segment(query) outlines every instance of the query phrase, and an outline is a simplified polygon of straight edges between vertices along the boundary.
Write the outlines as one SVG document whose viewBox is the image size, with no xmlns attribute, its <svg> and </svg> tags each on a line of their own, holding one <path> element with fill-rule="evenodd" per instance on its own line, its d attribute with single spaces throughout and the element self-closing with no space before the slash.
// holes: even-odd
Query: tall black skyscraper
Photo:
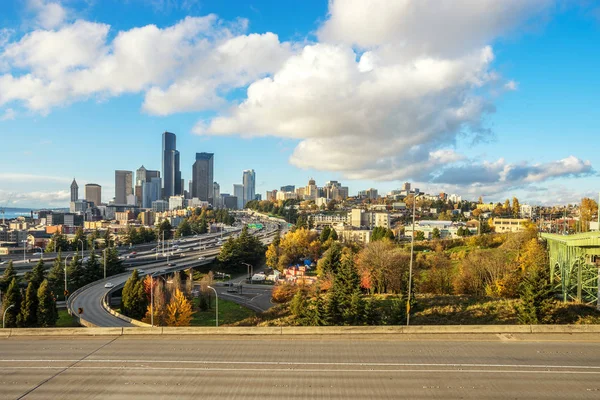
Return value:
<svg viewBox="0 0 600 400">
<path fill-rule="evenodd" d="M 196 153 L 196 160 L 193 165 L 192 176 L 192 192 L 191 196 L 210 203 L 214 206 L 213 191 L 213 153 L 206 153 Z"/>
<path fill-rule="evenodd" d="M 179 153 L 176 149 L 176 135 L 169 132 L 164 132 L 162 138 L 162 160 L 163 182 L 163 196 L 168 199 L 170 196 L 183 194 L 183 189 L 181 186 L 181 182 L 180 159 Z"/>
</svg>

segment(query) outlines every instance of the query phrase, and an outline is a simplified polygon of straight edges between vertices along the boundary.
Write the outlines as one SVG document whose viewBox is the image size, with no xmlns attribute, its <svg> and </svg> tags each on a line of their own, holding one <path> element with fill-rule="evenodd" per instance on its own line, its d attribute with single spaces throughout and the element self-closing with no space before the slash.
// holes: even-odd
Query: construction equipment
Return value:
<svg viewBox="0 0 600 400">
<path fill-rule="evenodd" d="M 0 207 L 0 214 L 2 214 L 2 223 L 4 226 L 5 222 L 5 210 L 8 204 L 10 204 L 10 202 L 12 198 L 12 193 L 9 193 L 9 195 L 8 199 L 5 203 L 3 207 Z"/>
</svg>

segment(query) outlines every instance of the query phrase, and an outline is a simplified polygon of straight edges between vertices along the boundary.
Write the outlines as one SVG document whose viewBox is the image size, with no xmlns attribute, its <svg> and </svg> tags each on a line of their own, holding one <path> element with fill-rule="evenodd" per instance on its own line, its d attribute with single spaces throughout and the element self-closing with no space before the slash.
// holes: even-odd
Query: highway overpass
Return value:
<svg viewBox="0 0 600 400">
<path fill-rule="evenodd" d="M 458 399 L 598 399 L 600 395 L 600 334 L 535 334 L 505 333 L 470 334 L 369 334 L 233 335 L 225 329 L 205 328 L 219 334 L 157 335 L 118 335 L 80 336 L 66 330 L 66 336 L 19 336 L 3 337 L 0 329 L 0 399 L 198 399 L 367 399 Z M 79 329 L 90 333 L 94 329 Z"/>
</svg>

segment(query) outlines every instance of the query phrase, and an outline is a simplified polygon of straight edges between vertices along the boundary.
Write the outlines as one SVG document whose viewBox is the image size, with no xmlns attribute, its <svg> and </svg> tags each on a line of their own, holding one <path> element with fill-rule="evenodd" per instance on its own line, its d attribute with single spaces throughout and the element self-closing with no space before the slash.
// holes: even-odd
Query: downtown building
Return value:
<svg viewBox="0 0 600 400">
<path fill-rule="evenodd" d="M 171 196 L 183 194 L 183 187 L 180 168 L 180 153 L 176 149 L 176 135 L 169 132 L 164 132 L 162 136 L 162 158 L 163 186 L 162 198 L 169 199 Z"/>
<path fill-rule="evenodd" d="M 192 193 L 190 194 L 191 198 L 198 198 L 199 200 L 208 202 L 214 206 L 214 189 L 213 170 L 214 154 L 202 152 L 203 153 L 196 153 L 196 160 L 193 165 L 192 170 Z"/>
<path fill-rule="evenodd" d="M 249 201 L 255 200 L 255 189 L 256 175 L 254 169 L 248 170 L 243 170 L 243 209 Z"/>
<path fill-rule="evenodd" d="M 88 203 L 92 203 L 95 207 L 99 206 L 101 203 L 101 186 L 97 184 L 93 183 L 90 183 L 85 185 L 85 199 Z"/>
<path fill-rule="evenodd" d="M 125 205 L 129 204 L 127 199 L 131 200 L 130 196 L 133 197 L 133 175 L 132 171 L 116 170 L 115 173 L 115 196 L 114 203 L 118 205 Z"/>
</svg>

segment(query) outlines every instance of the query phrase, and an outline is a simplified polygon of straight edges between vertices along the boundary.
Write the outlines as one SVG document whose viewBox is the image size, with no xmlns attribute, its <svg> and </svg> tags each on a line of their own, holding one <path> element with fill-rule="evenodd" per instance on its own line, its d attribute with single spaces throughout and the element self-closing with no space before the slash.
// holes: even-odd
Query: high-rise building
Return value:
<svg viewBox="0 0 600 400">
<path fill-rule="evenodd" d="M 153 202 L 160 199 L 161 195 L 162 182 L 160 177 L 153 177 L 148 181 L 144 182 L 142 186 L 142 208 L 151 208 Z"/>
<path fill-rule="evenodd" d="M 221 200 L 220 193 L 220 185 L 216 182 L 214 182 L 213 185 L 213 196 L 214 202 L 213 207 L 215 208 L 219 208 L 221 207 L 220 198 Z"/>
<path fill-rule="evenodd" d="M 318 188 L 314 179 L 312 178 L 311 178 L 308 183 L 308 184 L 305 189 L 304 196 L 305 199 L 316 200 L 317 197 L 318 199 Z"/>
<path fill-rule="evenodd" d="M 192 174 L 192 190 L 191 197 L 206 201 L 212 204 L 213 202 L 213 186 L 214 182 L 213 177 L 213 166 L 214 154 L 202 152 L 203 153 L 196 153 L 196 160 L 193 165 Z"/>
<path fill-rule="evenodd" d="M 280 189 L 281 192 L 294 192 L 295 190 L 295 185 L 285 185 L 287 186 L 282 186 Z"/>
<path fill-rule="evenodd" d="M 160 178 L 160 171 L 152 170 L 147 170 L 143 165 L 138 169 L 136 170 L 135 185 L 134 193 L 137 207 L 143 207 L 143 203 L 144 191 L 143 187 L 146 182 L 151 182 L 151 178 Z"/>
<path fill-rule="evenodd" d="M 254 169 L 248 170 L 243 170 L 243 182 L 244 192 L 243 207 L 250 201 L 255 200 L 255 182 L 256 178 Z"/>
<path fill-rule="evenodd" d="M 411 190 L 411 183 L 407 182 L 404 182 L 402 186 L 402 190 L 409 191 Z"/>
<path fill-rule="evenodd" d="M 101 203 L 101 186 L 97 184 L 91 183 L 85 185 L 85 200 L 90 203 L 94 203 L 94 206 L 99 206 Z"/>
<path fill-rule="evenodd" d="M 71 202 L 74 202 L 78 200 L 78 185 L 75 179 L 75 177 L 70 187 L 71 195 Z"/>
<path fill-rule="evenodd" d="M 237 209 L 243 209 L 244 207 L 243 201 L 244 191 L 244 186 L 241 184 L 234 184 L 233 187 L 234 196 L 237 198 Z"/>
<path fill-rule="evenodd" d="M 183 189 L 181 185 L 180 156 L 179 153 L 176 149 L 176 135 L 169 132 L 164 132 L 162 138 L 162 166 L 164 190 L 163 191 L 163 197 L 167 199 L 174 195 L 179 195 L 183 193 Z"/>
<path fill-rule="evenodd" d="M 132 171 L 116 170 L 115 173 L 115 204 L 122 205 L 127 204 L 127 198 L 129 195 L 133 195 L 133 175 Z"/>
</svg>

